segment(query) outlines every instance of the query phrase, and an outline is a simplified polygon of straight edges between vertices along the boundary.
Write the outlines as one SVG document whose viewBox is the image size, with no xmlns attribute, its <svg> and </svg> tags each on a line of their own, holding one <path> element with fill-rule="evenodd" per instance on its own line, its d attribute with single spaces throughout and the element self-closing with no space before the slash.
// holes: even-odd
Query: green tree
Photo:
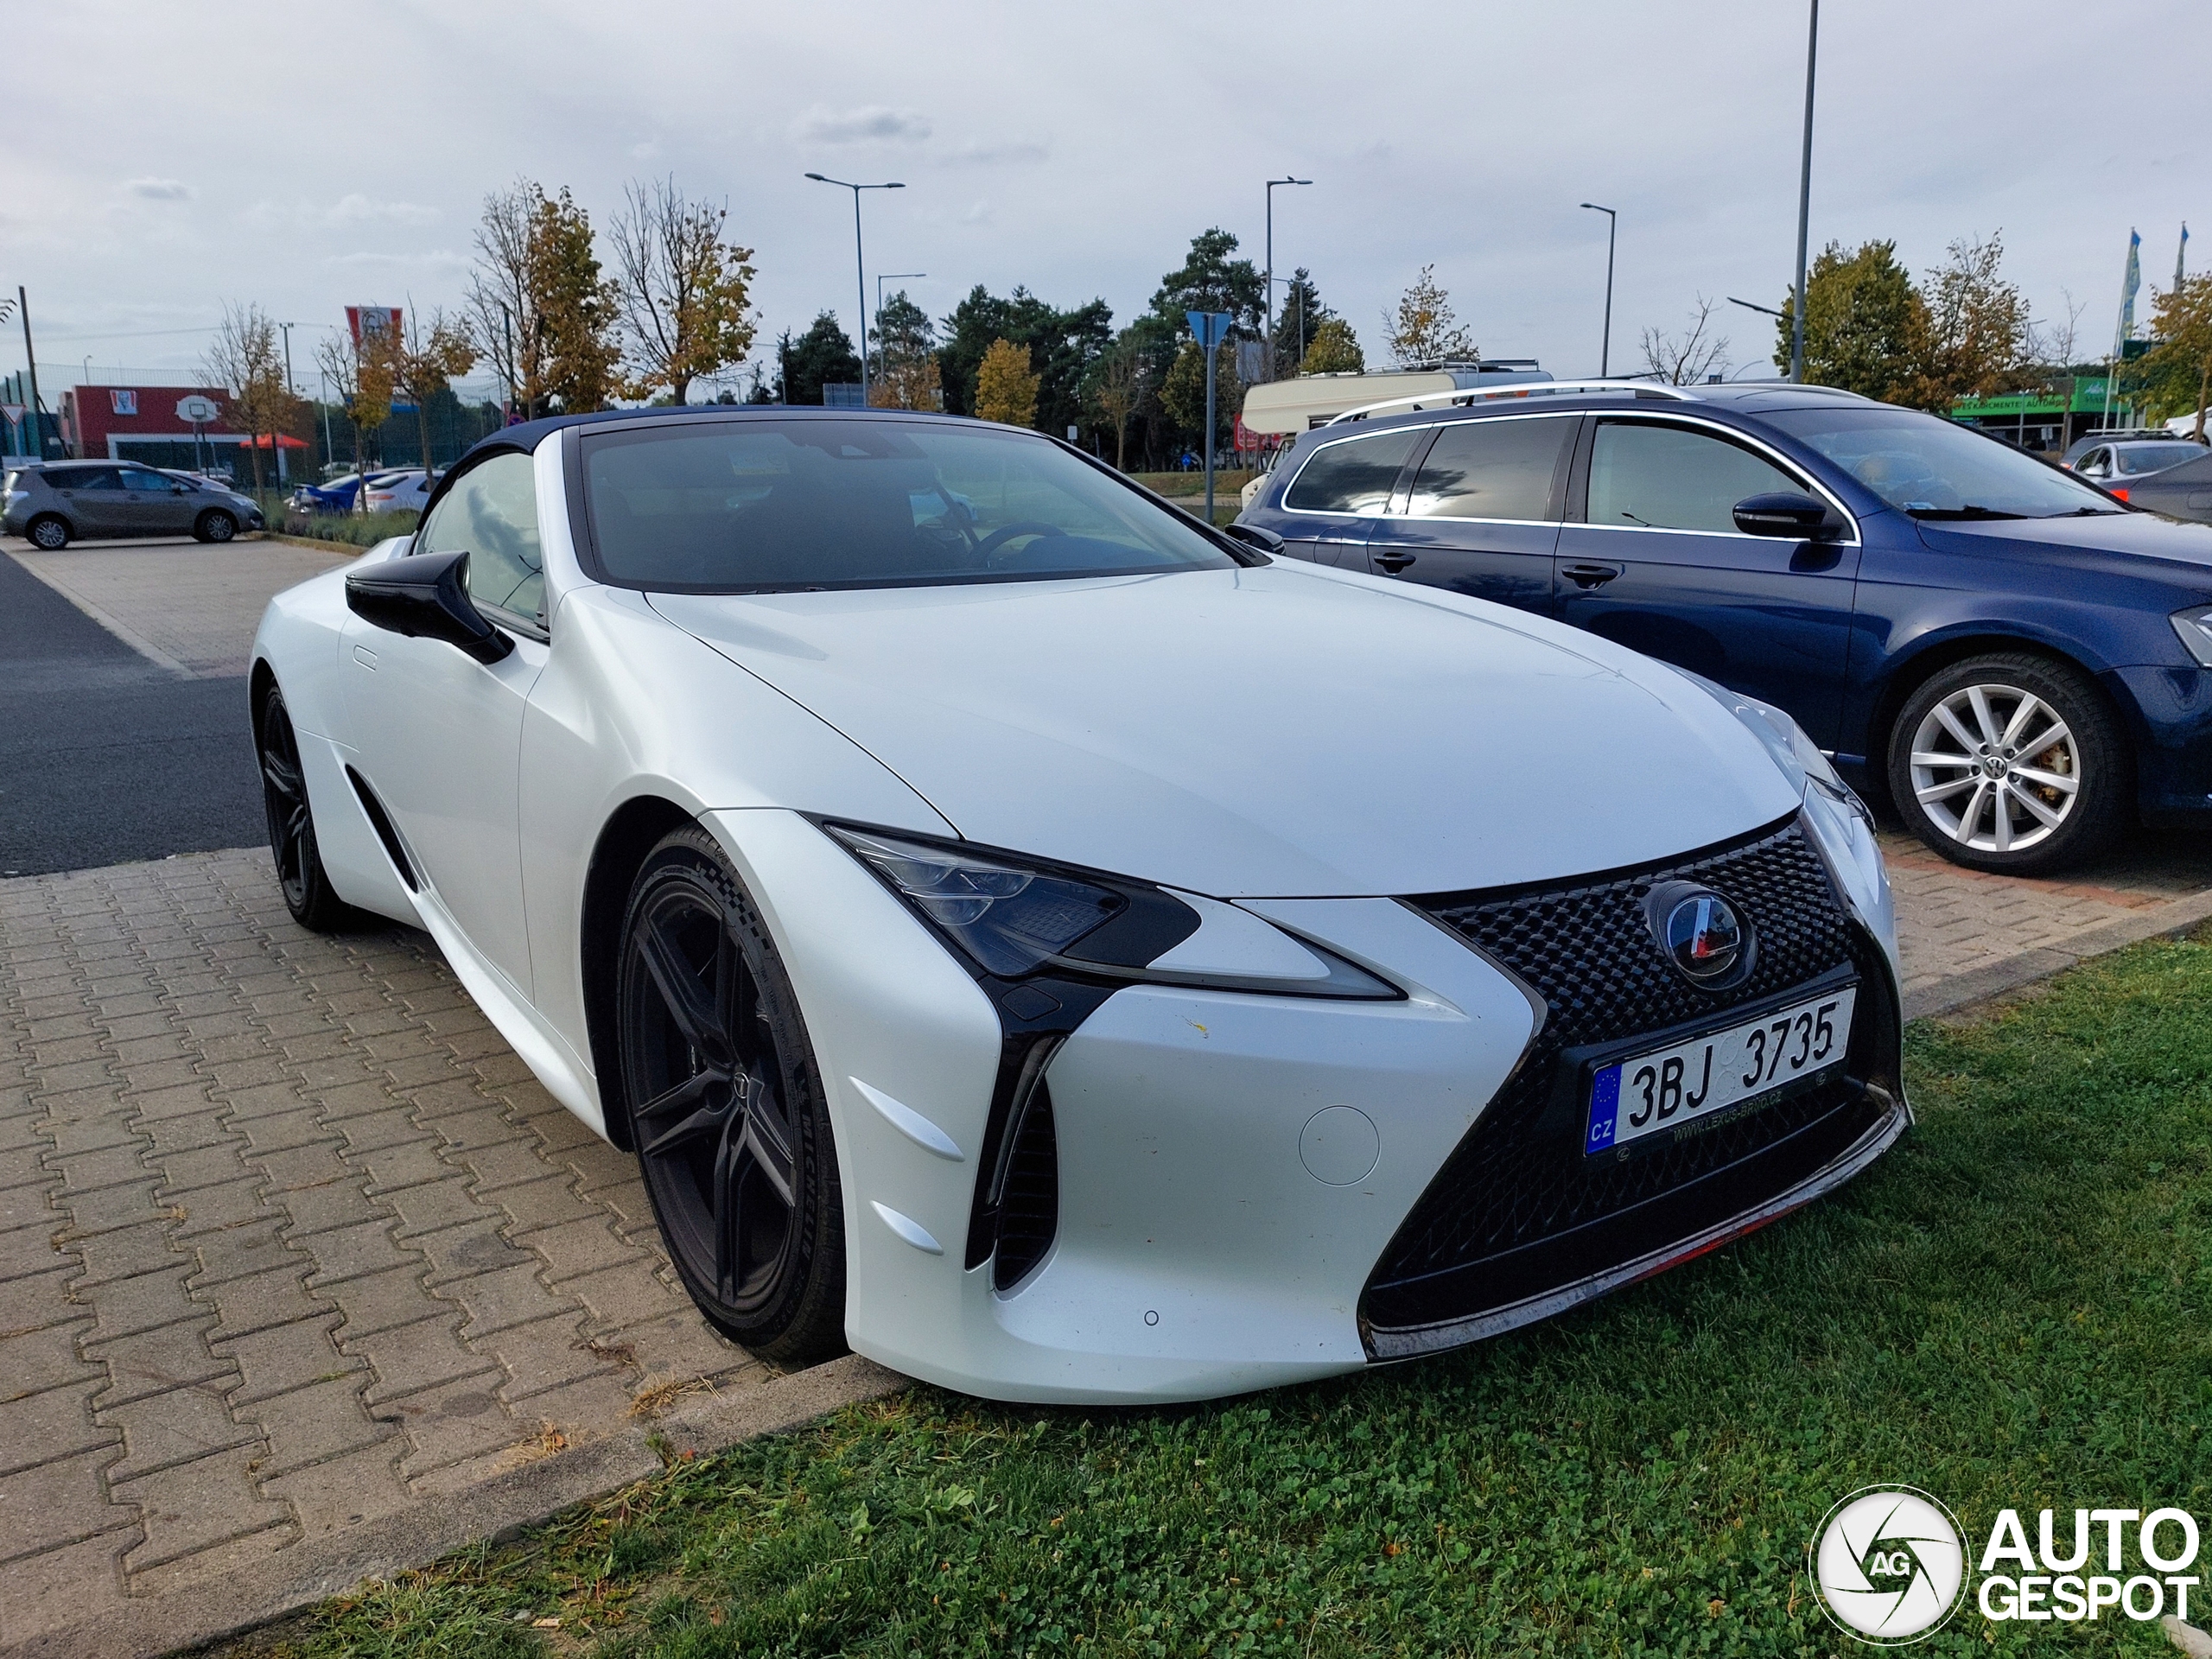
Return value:
<svg viewBox="0 0 2212 1659">
<path fill-rule="evenodd" d="M 1203 445 L 1205 429 L 1206 394 L 1205 353 L 1193 341 L 1185 341 L 1179 351 L 1160 391 L 1160 403 L 1179 428 L 1190 435 L 1193 446 Z M 1215 372 L 1216 448 L 1218 454 L 1231 440 L 1235 418 L 1242 407 L 1244 385 L 1236 371 L 1234 352 L 1225 344 L 1217 347 Z"/>
<path fill-rule="evenodd" d="M 2149 331 L 2157 344 L 2131 366 L 2131 379 L 2140 385 L 2145 399 L 2156 414 L 2165 417 L 2193 409 L 2196 416 L 2193 433 L 2199 442 L 2205 440 L 2207 393 L 2212 393 L 2212 273 L 2185 279 L 2177 289 L 2155 296 Z"/>
<path fill-rule="evenodd" d="M 876 407 L 920 410 L 939 407 L 942 398 L 935 347 L 935 328 L 930 318 L 902 289 L 890 296 L 879 312 L 871 335 L 870 403 Z"/>
<path fill-rule="evenodd" d="M 611 229 L 631 371 L 628 391 L 648 400 L 664 389 L 677 406 L 686 403 L 690 385 L 741 362 L 751 349 L 757 326 L 750 309 L 750 289 L 755 274 L 751 251 L 726 238 L 727 207 L 686 199 L 672 176 L 653 186 L 632 181 Z"/>
<path fill-rule="evenodd" d="M 1829 243 L 1815 261 L 1807 283 L 1805 376 L 1808 380 L 1886 401 L 1900 401 L 1910 393 L 1924 362 L 1929 333 L 1929 308 L 1896 256 L 1893 240 L 1869 240 L 1848 253 L 1839 242 Z M 1777 326 L 1776 363 L 1786 373 L 1790 359 L 1795 300 L 1786 298 Z"/>
<path fill-rule="evenodd" d="M 1248 259 L 1232 257 L 1240 245 L 1234 235 L 1216 226 L 1194 238 L 1182 267 L 1165 275 L 1151 302 L 1151 312 L 1180 333 L 1188 333 L 1185 313 L 1190 310 L 1230 314 L 1236 327 L 1254 336 L 1261 334 L 1266 276 Z"/>
<path fill-rule="evenodd" d="M 1116 448 L 1116 467 L 1126 471 L 1127 442 L 1130 424 L 1145 407 L 1152 388 L 1151 364 L 1141 343 L 1127 331 L 1093 365 L 1085 383 L 1085 395 L 1090 407 L 1113 435 Z"/>
<path fill-rule="evenodd" d="M 448 392 L 452 380 L 470 372 L 477 355 L 461 321 L 448 318 L 442 309 L 433 309 L 426 330 L 410 303 L 404 320 L 404 334 L 391 344 L 388 360 L 396 392 L 411 402 L 416 409 L 422 462 L 427 472 L 432 466 L 428 410 L 432 400 Z"/>
<path fill-rule="evenodd" d="M 988 349 L 977 373 L 975 413 L 979 418 L 1024 428 L 1034 427 L 1041 378 L 1031 367 L 1028 350 L 1002 338 Z"/>
<path fill-rule="evenodd" d="M 786 329 L 779 340 L 779 381 L 783 402 L 791 404 L 817 405 L 823 404 L 824 384 L 857 384 L 861 376 L 861 360 L 833 311 L 823 309 L 805 333 L 795 338 Z"/>
<path fill-rule="evenodd" d="M 1395 315 L 1384 315 L 1385 339 L 1395 363 L 1402 367 L 1478 359 L 1479 349 L 1468 330 L 1458 322 L 1446 290 L 1434 280 L 1433 264 L 1423 265 L 1417 278 L 1401 296 Z"/>
<path fill-rule="evenodd" d="M 1102 298 L 1071 310 L 1059 310 L 1019 286 L 1006 298 L 995 297 L 980 283 L 943 320 L 938 365 L 945 409 L 953 413 L 976 414 L 976 383 L 982 362 L 993 344 L 1002 338 L 1027 349 L 1040 381 L 1037 419 L 1041 429 L 1056 432 L 1081 421 L 1084 411 L 1084 385 L 1091 366 L 1113 341 L 1112 310 Z"/>
<path fill-rule="evenodd" d="M 1364 355 L 1350 325 L 1341 318 L 1332 317 L 1325 320 L 1313 334 L 1305 357 L 1299 365 L 1300 374 L 1343 372 L 1358 373 L 1365 371 Z"/>
<path fill-rule="evenodd" d="M 1337 314 L 1323 302 L 1307 269 L 1299 267 L 1278 296 L 1271 346 L 1276 375 L 1299 372 L 1306 354 L 1324 323 L 1336 319 Z"/>
</svg>

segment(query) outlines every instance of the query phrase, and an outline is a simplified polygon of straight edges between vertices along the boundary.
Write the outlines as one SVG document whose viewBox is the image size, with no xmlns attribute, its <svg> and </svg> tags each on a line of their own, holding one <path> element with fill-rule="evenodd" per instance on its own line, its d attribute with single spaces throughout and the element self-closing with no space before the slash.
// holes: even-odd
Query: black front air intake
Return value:
<svg viewBox="0 0 2212 1659">
<path fill-rule="evenodd" d="M 1014 1288 L 1044 1260 L 1056 1236 L 1059 1204 L 1056 1133 L 1049 1090 L 1039 1083 L 1007 1144 L 1007 1154 L 995 1209 L 995 1247 L 992 1259 L 994 1288 L 1002 1292 Z"/>
<path fill-rule="evenodd" d="M 1409 901 L 1516 976 L 1542 1008 L 1542 1024 L 1513 1073 L 1423 1192 L 1372 1271 L 1360 1307 L 1370 1336 L 1471 1322 L 1699 1236 L 1779 1197 L 1836 1160 L 1895 1107 L 1898 1013 L 1879 947 L 1849 916 L 1802 828 L 1795 820 L 1661 867 L 1586 878 L 1572 885 L 1425 897 Z M 1860 991 L 1844 1075 L 1696 1135 L 1630 1156 L 1583 1156 L 1583 1071 L 1567 1051 L 1703 1026 L 1822 978 L 1856 974 Z M 1642 901 L 1656 885 L 1686 880 L 1719 893 L 1748 919 L 1758 945 L 1744 982 L 1717 992 L 1694 986 L 1662 955 Z"/>
</svg>

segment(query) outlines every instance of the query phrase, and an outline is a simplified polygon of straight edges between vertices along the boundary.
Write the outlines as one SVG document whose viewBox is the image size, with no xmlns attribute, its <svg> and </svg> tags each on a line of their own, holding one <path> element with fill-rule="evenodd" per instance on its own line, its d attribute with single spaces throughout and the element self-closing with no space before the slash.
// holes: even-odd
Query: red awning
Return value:
<svg viewBox="0 0 2212 1659">
<path fill-rule="evenodd" d="M 310 447 L 308 442 L 286 435 L 275 435 L 276 445 L 284 450 L 305 450 Z M 270 446 L 270 434 L 252 435 L 243 441 L 242 447 L 267 450 Z"/>
</svg>

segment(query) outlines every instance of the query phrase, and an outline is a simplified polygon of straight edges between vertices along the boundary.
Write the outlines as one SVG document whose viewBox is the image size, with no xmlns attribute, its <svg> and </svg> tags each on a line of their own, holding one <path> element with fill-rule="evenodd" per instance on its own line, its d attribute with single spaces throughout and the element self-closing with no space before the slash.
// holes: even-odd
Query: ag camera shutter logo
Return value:
<svg viewBox="0 0 2212 1659">
<path fill-rule="evenodd" d="M 1967 1564 L 1959 1524 L 1939 1501 L 1916 1488 L 1868 1487 L 1849 1495 L 1827 1513 L 1808 1551 L 1808 1573 L 1824 1612 L 1851 1636 L 1875 1645 L 1904 1645 L 1929 1635 L 1950 1618 L 1964 1598 Z"/>
</svg>

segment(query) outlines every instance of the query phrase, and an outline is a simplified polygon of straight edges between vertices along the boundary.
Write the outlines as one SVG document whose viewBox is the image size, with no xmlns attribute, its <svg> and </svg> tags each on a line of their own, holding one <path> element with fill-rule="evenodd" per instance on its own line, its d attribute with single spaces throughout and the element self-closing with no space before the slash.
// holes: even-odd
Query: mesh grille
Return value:
<svg viewBox="0 0 2212 1659">
<path fill-rule="evenodd" d="M 1884 984 L 1871 944 L 1843 912 L 1821 861 L 1796 823 L 1677 864 L 1563 889 L 1434 896 L 1412 901 L 1521 978 L 1545 1003 L 1548 1015 L 1521 1065 L 1422 1195 L 1376 1266 L 1362 1306 L 1371 1324 L 1392 1328 L 1469 1318 L 1628 1262 L 1750 1209 L 1821 1167 L 1881 1116 L 1861 1087 L 1888 1021 L 1886 998 L 1862 994 L 1846 1076 L 1688 1139 L 1620 1160 L 1583 1158 L 1581 1077 L 1560 1052 L 1704 1021 L 1796 987 L 1844 963 L 1855 964 L 1865 987 Z M 1752 970 L 1743 983 L 1717 993 L 1691 985 L 1661 953 L 1641 902 L 1656 884 L 1690 880 L 1722 894 L 1747 919 L 1758 944 Z"/>
<path fill-rule="evenodd" d="M 993 1284 L 1001 1292 L 1013 1287 L 1042 1261 L 1056 1235 L 1058 1202 L 1056 1131 L 1049 1092 L 1040 1082 L 1023 1115 L 1009 1151 L 1005 1185 L 997 1211 L 996 1248 L 993 1265 Z"/>
</svg>

